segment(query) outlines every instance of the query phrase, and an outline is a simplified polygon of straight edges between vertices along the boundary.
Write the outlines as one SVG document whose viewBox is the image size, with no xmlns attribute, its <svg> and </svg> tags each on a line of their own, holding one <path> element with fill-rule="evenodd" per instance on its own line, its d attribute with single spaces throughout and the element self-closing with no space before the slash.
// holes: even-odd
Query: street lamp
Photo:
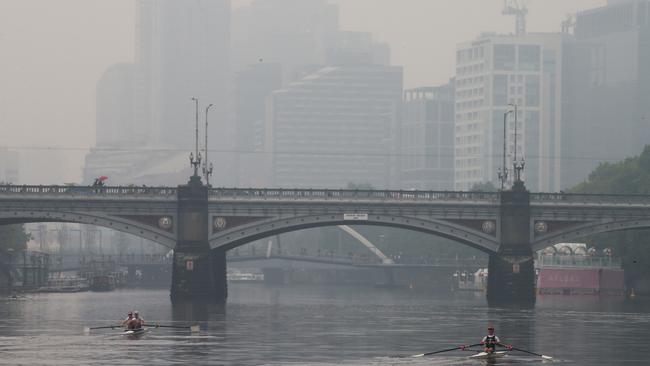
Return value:
<svg viewBox="0 0 650 366">
<path fill-rule="evenodd" d="M 190 162 L 194 169 L 194 176 L 198 176 L 198 167 L 201 162 L 201 156 L 198 150 L 198 105 L 199 101 L 197 97 L 192 97 L 191 100 L 195 101 L 195 117 L 196 121 L 195 130 L 195 156 L 191 152 L 189 158 Z"/>
<path fill-rule="evenodd" d="M 205 177 L 206 182 L 206 186 L 209 186 L 209 178 L 212 174 L 213 170 L 213 166 L 211 162 L 208 168 L 208 113 L 213 104 L 209 104 L 205 110 L 205 149 L 204 158 L 203 173 Z"/>
<path fill-rule="evenodd" d="M 505 190 L 505 184 L 507 180 L 508 176 L 508 171 L 506 165 L 507 132 L 507 116 L 514 111 L 512 109 L 508 109 L 504 114 L 503 125 L 503 162 L 502 167 L 498 169 L 497 174 L 499 179 L 501 183 L 501 190 Z"/>
<path fill-rule="evenodd" d="M 521 172 L 524 170 L 525 162 L 523 158 L 520 160 L 517 159 L 518 141 L 518 132 L 517 134 L 518 123 L 517 116 L 518 118 L 517 108 L 518 108 L 517 104 L 512 104 L 512 103 L 508 105 L 514 107 L 515 118 L 514 137 L 514 151 L 513 166 L 513 170 L 515 174 L 514 182 L 521 182 Z"/>
</svg>

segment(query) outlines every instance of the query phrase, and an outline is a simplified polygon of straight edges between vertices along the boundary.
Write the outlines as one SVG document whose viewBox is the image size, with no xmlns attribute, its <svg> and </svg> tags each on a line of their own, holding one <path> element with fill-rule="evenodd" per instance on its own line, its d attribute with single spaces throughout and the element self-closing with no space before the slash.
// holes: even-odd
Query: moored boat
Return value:
<svg viewBox="0 0 650 366">
<path fill-rule="evenodd" d="M 561 243 L 547 248 L 538 255 L 535 262 L 536 274 L 536 287 L 539 295 L 586 295 L 609 296 L 623 296 L 625 292 L 625 273 L 622 267 L 621 258 L 611 257 L 611 251 L 606 250 L 601 253 L 583 243 Z"/>
<path fill-rule="evenodd" d="M 91 278 L 90 289 L 93 291 L 111 291 L 115 289 L 115 280 L 113 276 L 107 275 L 97 275 Z"/>
</svg>

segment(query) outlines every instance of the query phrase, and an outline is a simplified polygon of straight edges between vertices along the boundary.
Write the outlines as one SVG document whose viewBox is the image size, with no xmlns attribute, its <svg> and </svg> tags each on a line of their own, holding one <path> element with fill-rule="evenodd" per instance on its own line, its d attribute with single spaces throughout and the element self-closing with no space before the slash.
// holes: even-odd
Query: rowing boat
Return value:
<svg viewBox="0 0 650 366">
<path fill-rule="evenodd" d="M 138 328 L 140 329 L 126 330 L 122 333 L 125 337 L 133 339 L 139 338 L 149 331 L 148 328 Z"/>
<path fill-rule="evenodd" d="M 506 351 L 499 351 L 495 352 L 488 353 L 484 352 L 481 352 L 471 356 L 468 358 L 475 359 L 491 359 L 498 358 L 502 357 L 506 355 Z"/>
</svg>

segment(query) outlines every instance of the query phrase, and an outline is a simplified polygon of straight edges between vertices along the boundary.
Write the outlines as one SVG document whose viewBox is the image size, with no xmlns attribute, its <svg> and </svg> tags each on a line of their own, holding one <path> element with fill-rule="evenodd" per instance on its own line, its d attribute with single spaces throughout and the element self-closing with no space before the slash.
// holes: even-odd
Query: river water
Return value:
<svg viewBox="0 0 650 366">
<path fill-rule="evenodd" d="M 171 305 L 167 290 L 124 290 L 106 293 L 38 294 L 16 299 L 0 299 L 0 364 L 17 365 L 74 365 L 78 364 L 133 365 L 338 365 L 483 365 L 487 362 L 466 359 L 470 352 L 454 352 L 422 358 L 399 357 L 480 342 L 488 324 L 493 324 L 502 340 L 517 347 L 553 356 L 555 360 L 542 362 L 540 358 L 514 353 L 491 364 L 504 365 L 648 365 L 647 348 L 650 331 L 650 304 L 639 300 L 600 299 L 589 297 L 542 297 L 534 310 L 490 309 L 481 295 L 423 294 L 405 290 L 388 290 L 342 287 L 293 287 L 267 288 L 260 284 L 230 285 L 230 297 L 225 307 L 194 305 Z M 123 317 L 128 309 L 138 309 L 147 321 L 179 325 L 200 324 L 201 330 L 197 335 L 183 329 L 156 328 L 138 340 L 124 338 L 120 330 L 94 330 L 85 335 L 82 327 L 108 325 Z"/>
</svg>

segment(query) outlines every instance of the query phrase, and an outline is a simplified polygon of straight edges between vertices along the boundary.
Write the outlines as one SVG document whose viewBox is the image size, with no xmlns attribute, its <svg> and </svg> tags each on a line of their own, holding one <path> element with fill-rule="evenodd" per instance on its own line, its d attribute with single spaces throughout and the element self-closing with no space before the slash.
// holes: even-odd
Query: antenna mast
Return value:
<svg viewBox="0 0 650 366">
<path fill-rule="evenodd" d="M 514 15 L 516 18 L 516 25 L 515 34 L 519 36 L 526 34 L 526 17 L 528 13 L 528 8 L 524 1 L 514 0 L 504 0 L 504 8 L 502 12 L 503 15 Z"/>
</svg>

